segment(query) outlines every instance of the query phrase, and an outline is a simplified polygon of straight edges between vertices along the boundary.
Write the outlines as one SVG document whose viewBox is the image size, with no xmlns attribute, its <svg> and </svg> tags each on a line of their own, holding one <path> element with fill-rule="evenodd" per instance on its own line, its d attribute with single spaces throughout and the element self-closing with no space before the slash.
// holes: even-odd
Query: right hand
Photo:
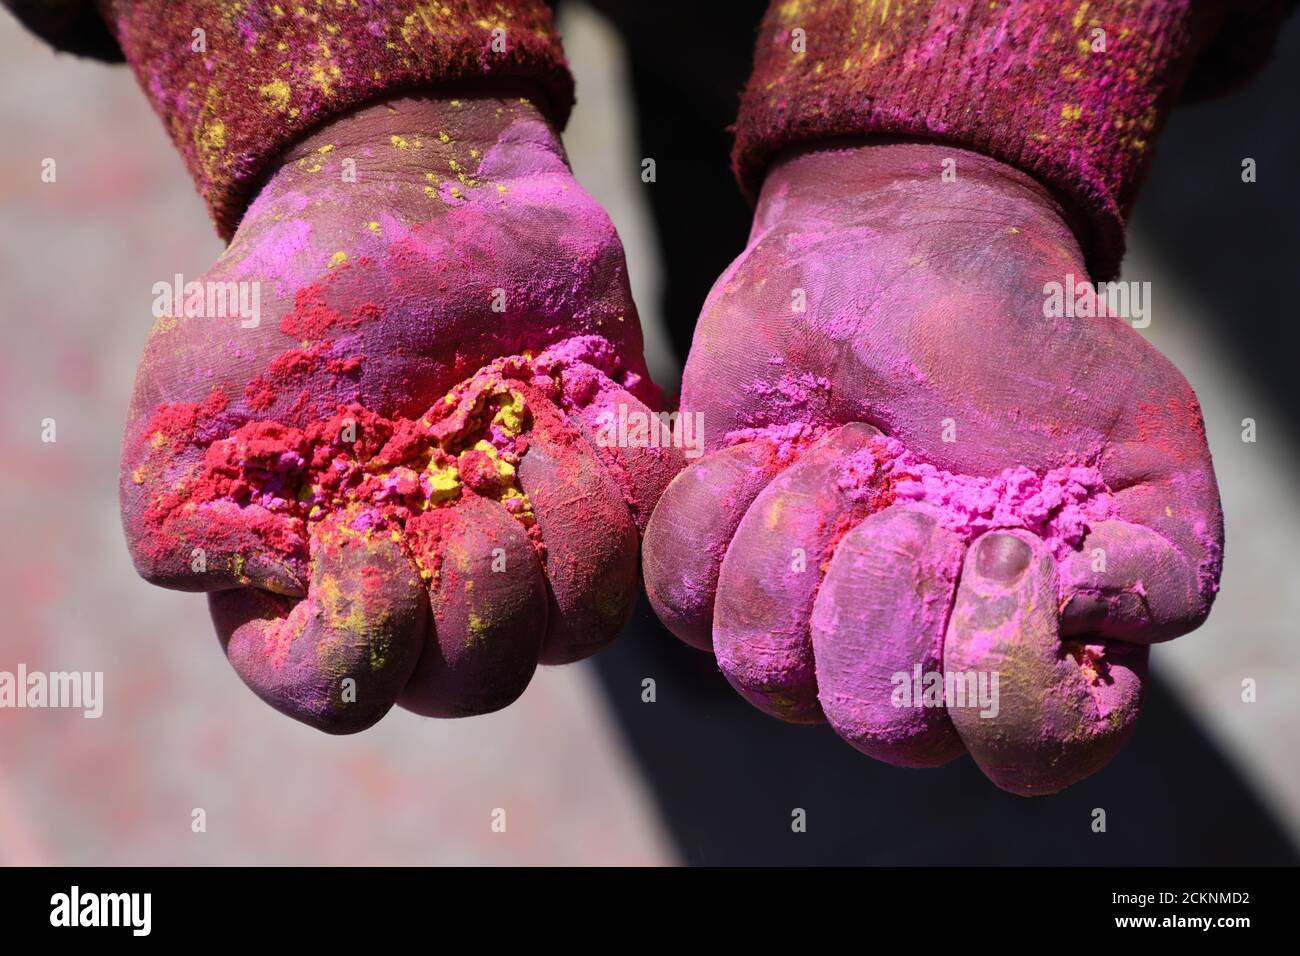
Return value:
<svg viewBox="0 0 1300 956">
<path fill-rule="evenodd" d="M 577 661 L 614 639 L 629 613 L 638 580 L 639 534 L 660 492 L 681 465 L 674 451 L 603 447 L 594 438 L 601 417 L 621 405 L 643 413 L 659 399 L 643 364 L 641 335 L 619 240 L 606 214 L 574 180 L 554 130 L 525 98 L 481 96 L 458 99 L 407 98 L 375 105 L 337 119 L 294 146 L 252 202 L 230 246 L 201 282 L 256 284 L 261 322 L 227 317 L 160 318 L 139 367 L 124 443 L 120 497 L 127 540 L 139 574 L 162 587 L 209 592 L 212 615 L 227 655 L 244 681 L 271 706 L 327 732 L 353 732 L 372 725 L 396 702 L 427 716 L 463 716 L 503 708 L 524 690 L 537 664 Z"/>
</svg>

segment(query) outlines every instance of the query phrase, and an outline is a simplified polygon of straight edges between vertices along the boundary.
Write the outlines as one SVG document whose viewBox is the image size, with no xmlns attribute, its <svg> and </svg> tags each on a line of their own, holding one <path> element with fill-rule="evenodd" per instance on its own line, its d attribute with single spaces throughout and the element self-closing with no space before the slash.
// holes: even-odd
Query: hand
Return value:
<svg viewBox="0 0 1300 956">
<path fill-rule="evenodd" d="M 460 716 L 500 709 L 521 694 L 537 665 L 583 659 L 617 636 L 637 588 L 638 532 L 681 459 L 674 451 L 621 448 L 595 440 L 601 417 L 621 405 L 644 414 L 658 393 L 648 378 L 621 246 L 608 217 L 573 179 L 555 132 L 527 98 L 479 95 L 460 99 L 409 98 L 377 104 L 335 121 L 296 146 L 265 182 L 221 260 L 200 281 L 203 314 L 163 318 L 155 326 L 140 367 L 126 431 L 121 489 L 126 536 L 139 573 L 160 586 L 206 592 L 226 654 L 244 681 L 272 707 L 329 732 L 351 732 L 370 726 L 396 702 L 424 715 Z M 242 292 L 240 314 L 214 318 L 210 297 Z"/>
<path fill-rule="evenodd" d="M 842 737 L 868 755 L 902 766 L 937 766 L 967 750 L 996 785 L 1019 794 L 1050 793 L 1092 773 L 1117 753 L 1137 717 L 1150 645 L 1198 627 L 1208 613 L 1221 568 L 1222 516 L 1198 403 L 1183 376 L 1121 318 L 1045 318 L 1046 285 L 1088 278 L 1079 246 L 1057 202 L 1032 178 L 979 155 L 936 145 L 898 143 L 811 150 L 785 158 L 766 177 L 747 248 L 715 284 L 703 310 L 684 378 L 682 412 L 701 414 L 709 453 L 671 483 L 651 519 L 644 550 L 646 589 L 661 618 L 681 639 L 713 652 L 730 683 L 757 707 L 791 722 L 829 722 Z M 957 181 L 942 182 L 943 160 L 956 158 Z"/>
</svg>

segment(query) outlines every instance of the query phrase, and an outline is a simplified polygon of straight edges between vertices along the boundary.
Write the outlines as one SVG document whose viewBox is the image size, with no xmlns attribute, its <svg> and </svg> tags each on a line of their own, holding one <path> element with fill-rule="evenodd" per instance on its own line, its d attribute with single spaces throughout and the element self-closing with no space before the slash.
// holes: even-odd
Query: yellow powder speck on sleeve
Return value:
<svg viewBox="0 0 1300 956">
<path fill-rule="evenodd" d="M 377 235 L 380 233 L 380 224 L 376 221 L 372 221 L 367 223 L 367 227 L 369 231 Z"/>
<path fill-rule="evenodd" d="M 225 145 L 225 129 L 224 122 L 218 119 L 208 124 L 203 135 L 204 144 L 210 149 L 217 150 L 224 149 Z"/>
<path fill-rule="evenodd" d="M 390 137 L 391 144 L 396 148 L 400 150 L 406 150 L 410 147 L 406 139 L 398 135 L 395 134 Z"/>
<path fill-rule="evenodd" d="M 291 88 L 287 81 L 280 79 L 276 79 L 260 87 L 259 91 L 262 96 L 268 100 L 273 108 L 280 111 L 287 110 L 291 97 Z"/>
<path fill-rule="evenodd" d="M 334 144 L 327 144 L 319 147 L 318 152 L 323 154 L 328 153 L 334 150 L 335 148 Z"/>
<path fill-rule="evenodd" d="M 339 250 L 332 255 L 327 266 L 331 268 L 339 265 L 348 260 L 348 255 L 344 250 Z"/>
</svg>

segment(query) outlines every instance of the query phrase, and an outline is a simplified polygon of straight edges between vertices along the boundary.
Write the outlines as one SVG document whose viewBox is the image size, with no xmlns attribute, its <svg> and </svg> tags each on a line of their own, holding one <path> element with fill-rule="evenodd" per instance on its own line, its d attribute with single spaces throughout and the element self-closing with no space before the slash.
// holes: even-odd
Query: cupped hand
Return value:
<svg viewBox="0 0 1300 956">
<path fill-rule="evenodd" d="M 683 382 L 682 412 L 700 416 L 709 453 L 672 481 L 651 518 L 644 549 L 646 589 L 663 621 L 683 640 L 714 653 L 727 679 L 753 704 L 785 721 L 828 723 L 865 754 L 902 766 L 936 766 L 968 751 L 994 784 L 1021 795 L 1053 792 L 1097 770 L 1121 748 L 1139 711 L 1150 644 L 1186 633 L 1204 621 L 1217 587 L 1222 555 L 1222 515 L 1198 402 L 1184 377 L 1120 316 L 1085 317 L 1054 307 L 1050 294 L 1088 280 L 1081 250 L 1062 207 L 1037 181 L 993 160 L 936 144 L 898 143 L 813 148 L 784 158 L 764 182 L 748 246 L 716 283 L 702 312 Z"/>
<path fill-rule="evenodd" d="M 582 659 L 614 638 L 628 614 L 638 580 L 638 533 L 681 460 L 674 450 L 628 448 L 600 438 L 602 423 L 620 412 L 646 415 L 659 397 L 647 374 L 621 246 L 607 215 L 573 179 L 557 135 L 530 100 L 497 91 L 454 98 L 405 98 L 367 107 L 325 126 L 297 145 L 267 179 L 221 258 L 154 326 L 139 371 L 124 441 L 121 499 L 127 540 L 138 571 L 156 585 L 210 593 L 211 613 L 227 655 L 243 680 L 272 707 L 329 732 L 351 732 L 372 725 L 396 702 L 427 716 L 460 716 L 500 709 L 521 694 L 537 665 Z"/>
</svg>

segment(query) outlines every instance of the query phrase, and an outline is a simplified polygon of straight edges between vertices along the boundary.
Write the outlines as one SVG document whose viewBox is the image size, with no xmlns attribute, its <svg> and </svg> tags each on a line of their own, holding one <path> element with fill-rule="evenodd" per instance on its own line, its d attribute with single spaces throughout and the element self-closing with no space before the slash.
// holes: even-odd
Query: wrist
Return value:
<svg viewBox="0 0 1300 956">
<path fill-rule="evenodd" d="M 479 148 L 489 145 L 515 122 L 532 120 L 546 127 L 560 152 L 559 137 L 538 105 L 539 90 L 527 83 L 484 82 L 446 86 L 422 92 L 383 98 L 340 115 L 311 130 L 287 148 L 275 167 L 281 168 L 316 155 L 324 145 L 357 153 L 358 167 L 381 173 L 395 171 L 436 158 L 438 145 L 460 143 Z M 426 147 L 431 148 L 427 156 L 418 155 Z"/>
<path fill-rule="evenodd" d="M 246 212 L 250 198 L 291 145 L 330 121 L 398 92 L 489 82 L 528 84 L 543 92 L 535 99 L 557 126 L 562 126 L 572 103 L 572 84 L 548 6 L 541 0 L 453 0 L 435 5 L 403 0 L 379 4 L 224 4 L 211 0 L 96 0 L 140 83 L 178 147 L 223 238 L 229 238 Z"/>
<path fill-rule="evenodd" d="M 788 149 L 773 162 L 763 182 L 755 210 L 754 234 L 783 223 L 798 223 L 799 229 L 840 228 L 858 221 L 894 232 L 913 230 L 929 232 L 949 221 L 966 225 L 980 220 L 1050 239 L 1081 261 L 1076 218 L 1053 191 L 1031 175 L 989 156 L 947 144 L 900 138 L 869 140 L 844 138 Z"/>
<path fill-rule="evenodd" d="M 495 183 L 526 171 L 569 175 L 561 138 L 531 94 L 535 91 L 525 84 L 478 84 L 421 95 L 406 95 L 377 101 L 328 121 L 293 143 L 275 162 L 241 223 L 235 244 L 268 214 L 274 219 L 282 208 L 281 200 L 295 195 L 328 205 L 327 216 L 374 219 L 383 213 L 412 224 L 427 220 L 443 206 L 474 197 L 489 177 Z"/>
</svg>

